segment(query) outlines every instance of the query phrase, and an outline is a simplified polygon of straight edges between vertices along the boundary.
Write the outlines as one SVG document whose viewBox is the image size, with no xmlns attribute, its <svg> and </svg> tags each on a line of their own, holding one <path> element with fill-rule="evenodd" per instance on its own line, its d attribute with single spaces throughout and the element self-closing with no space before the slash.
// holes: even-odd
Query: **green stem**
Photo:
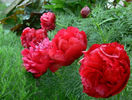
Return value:
<svg viewBox="0 0 132 100">
<path fill-rule="evenodd" d="M 99 30 L 99 34 L 101 37 L 104 43 L 106 42 L 106 40 L 104 36 L 103 32 L 99 25 L 99 24 L 96 23 L 96 25 Z"/>
<path fill-rule="evenodd" d="M 66 28 L 68 27 L 59 23 L 56 23 L 56 25 Z"/>
<path fill-rule="evenodd" d="M 118 18 L 111 18 L 107 19 L 103 21 L 100 23 L 99 22 L 99 26 L 109 21 L 111 21 L 116 19 Z"/>
</svg>

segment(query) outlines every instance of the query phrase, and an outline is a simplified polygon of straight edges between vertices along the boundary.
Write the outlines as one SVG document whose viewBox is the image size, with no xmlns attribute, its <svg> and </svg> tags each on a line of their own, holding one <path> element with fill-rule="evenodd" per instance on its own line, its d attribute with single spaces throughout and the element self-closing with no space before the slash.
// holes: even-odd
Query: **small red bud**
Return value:
<svg viewBox="0 0 132 100">
<path fill-rule="evenodd" d="M 82 17 L 85 18 L 89 15 L 90 11 L 90 8 L 88 6 L 84 6 L 86 7 L 82 8 L 81 12 L 80 12 Z"/>
</svg>

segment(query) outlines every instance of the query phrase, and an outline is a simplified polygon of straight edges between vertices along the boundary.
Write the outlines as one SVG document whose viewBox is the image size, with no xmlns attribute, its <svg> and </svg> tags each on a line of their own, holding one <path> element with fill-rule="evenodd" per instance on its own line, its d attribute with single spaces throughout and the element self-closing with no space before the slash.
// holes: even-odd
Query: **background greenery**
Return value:
<svg viewBox="0 0 132 100">
<path fill-rule="evenodd" d="M 20 36 L 18 36 L 13 32 L 4 28 L 3 29 L 3 25 L 0 25 L 0 100 L 104 100 L 102 99 L 98 99 L 87 96 L 86 94 L 82 92 L 83 88 L 79 74 L 79 69 L 80 65 L 78 63 L 79 59 L 77 60 L 71 65 L 67 67 L 63 67 L 56 72 L 57 73 L 51 73 L 48 69 L 48 72 L 46 73 L 38 79 L 34 79 L 31 74 L 26 72 L 23 67 L 22 62 L 21 50 L 23 49 L 20 42 Z M 57 21 L 56 29 L 48 33 L 49 38 L 52 39 L 59 29 L 68 27 L 69 26 L 73 26 L 77 27 L 81 30 L 83 30 L 86 32 L 88 41 L 88 46 L 87 50 L 92 44 L 99 43 L 108 43 L 117 41 L 118 42 L 124 45 L 127 52 L 129 56 L 131 63 L 131 67 L 132 65 L 132 4 L 127 7 L 123 7 L 115 9 L 109 9 L 109 10 L 104 7 L 102 3 L 97 3 L 95 7 L 91 7 L 92 11 L 88 18 L 85 19 L 81 18 L 79 14 L 77 15 L 74 13 L 64 12 L 66 11 L 55 10 L 56 16 L 56 23 Z M 132 73 L 126 87 L 120 94 L 114 96 L 107 99 L 105 100 L 131 100 L 132 96 Z M 132 67 L 131 70 L 132 72 Z"/>
</svg>

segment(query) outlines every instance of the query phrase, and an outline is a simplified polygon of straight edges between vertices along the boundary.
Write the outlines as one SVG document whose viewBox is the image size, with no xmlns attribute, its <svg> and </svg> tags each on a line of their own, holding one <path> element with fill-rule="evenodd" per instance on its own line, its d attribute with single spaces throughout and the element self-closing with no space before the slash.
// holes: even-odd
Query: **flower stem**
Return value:
<svg viewBox="0 0 132 100">
<path fill-rule="evenodd" d="M 59 23 L 56 23 L 56 25 L 66 28 L 68 27 Z"/>
<path fill-rule="evenodd" d="M 106 40 L 103 33 L 102 29 L 101 29 L 99 24 L 96 23 L 96 25 L 99 30 L 99 34 L 101 37 L 104 43 L 106 42 Z"/>
</svg>

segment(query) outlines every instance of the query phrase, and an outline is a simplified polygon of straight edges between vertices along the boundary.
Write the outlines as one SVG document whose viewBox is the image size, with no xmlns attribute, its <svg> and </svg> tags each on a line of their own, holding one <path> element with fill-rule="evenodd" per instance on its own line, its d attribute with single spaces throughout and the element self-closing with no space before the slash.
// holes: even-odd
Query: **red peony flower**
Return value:
<svg viewBox="0 0 132 100">
<path fill-rule="evenodd" d="M 37 46 L 33 45 L 28 49 L 26 48 L 21 52 L 23 56 L 23 58 L 22 58 L 25 68 L 27 71 L 32 73 L 35 78 L 37 78 L 44 74 L 47 70 L 50 64 L 50 59 L 48 55 L 48 50 L 50 46 L 50 40 L 49 42 L 48 38 L 46 38 Z"/>
<path fill-rule="evenodd" d="M 79 62 L 81 62 L 81 66 L 79 71 L 81 76 L 83 87 L 84 90 L 82 91 L 84 92 L 90 96 L 98 98 L 106 98 L 114 95 L 120 92 L 126 85 L 128 81 L 130 74 L 130 62 L 126 52 L 124 49 L 123 45 L 121 45 L 116 42 L 112 43 L 104 44 L 94 44 L 88 51 L 84 52 L 84 58 Z"/>
<path fill-rule="evenodd" d="M 22 43 L 23 47 L 27 47 L 28 48 L 32 45 L 30 44 L 35 44 L 36 45 L 42 41 L 43 41 L 43 39 L 47 37 L 47 33 L 46 30 L 41 29 L 35 30 L 34 28 L 30 28 L 28 27 L 24 29 L 23 32 L 21 36 L 21 45 Z"/>
<path fill-rule="evenodd" d="M 84 6 L 86 7 L 82 8 L 81 12 L 80 12 L 82 17 L 85 18 L 89 15 L 90 11 L 90 8 L 88 6 Z"/>
<path fill-rule="evenodd" d="M 87 45 L 87 39 L 86 35 L 84 31 L 79 31 L 79 29 L 75 27 L 69 27 L 66 29 L 62 29 L 59 31 L 58 32 L 55 36 L 52 41 L 52 47 L 49 51 L 49 55 L 50 57 L 53 61 L 53 65 L 49 67 L 51 68 L 49 69 L 53 72 L 54 72 L 59 68 L 62 66 L 67 66 L 74 62 L 74 60 L 75 60 L 81 56 L 82 55 L 82 51 L 86 49 Z"/>
<path fill-rule="evenodd" d="M 53 30 L 55 29 L 55 23 L 56 17 L 54 13 L 50 12 L 46 13 L 45 13 L 41 16 L 40 20 L 41 22 L 41 26 L 42 28 L 48 30 L 46 31 Z"/>
</svg>

